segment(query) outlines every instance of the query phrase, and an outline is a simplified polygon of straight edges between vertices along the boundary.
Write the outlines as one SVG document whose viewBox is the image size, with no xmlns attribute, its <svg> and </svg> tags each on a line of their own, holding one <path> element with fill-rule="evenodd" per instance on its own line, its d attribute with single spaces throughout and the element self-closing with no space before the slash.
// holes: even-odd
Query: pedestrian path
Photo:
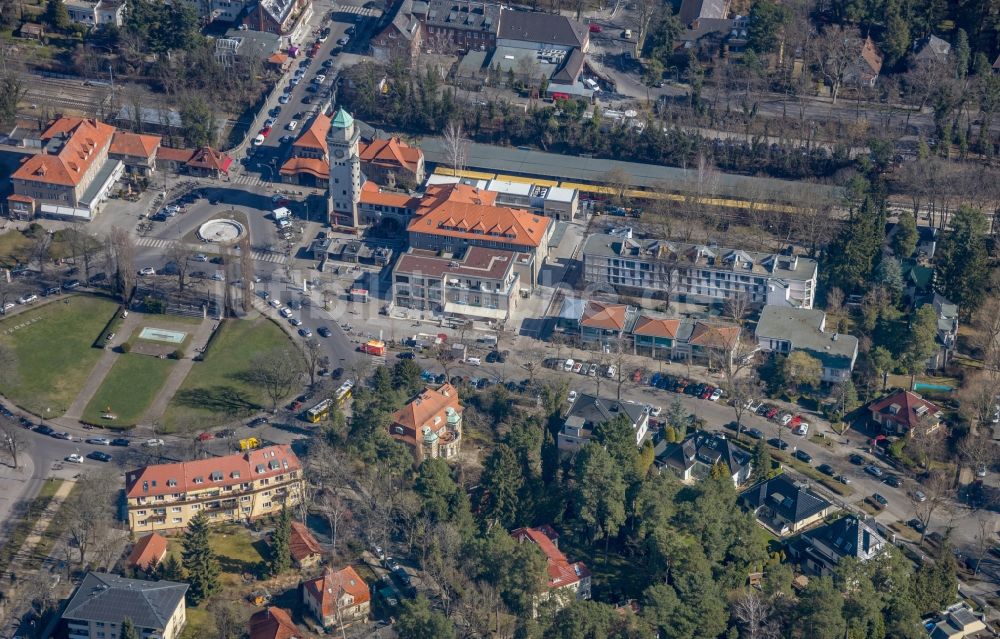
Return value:
<svg viewBox="0 0 1000 639">
<path fill-rule="evenodd" d="M 80 420 L 86 407 L 98 390 L 119 356 L 115 349 L 127 340 L 140 322 L 140 315 L 133 313 L 123 320 L 114 339 L 110 340 L 97 363 L 91 371 L 85 383 L 69 408 L 62 417 L 71 422 L 76 422 Z"/>
<path fill-rule="evenodd" d="M 286 263 L 288 258 L 283 254 L 253 250 L 251 254 L 252 259 L 256 261 L 280 264 Z M 140 237 L 136 240 L 136 244 L 141 247 L 154 248 L 164 248 L 173 243 L 173 240 L 145 237 Z M 205 252 L 214 252 L 210 248 Z"/>
<path fill-rule="evenodd" d="M 258 186 L 265 183 L 259 176 L 249 173 L 242 173 L 231 180 L 232 183 L 251 186 Z"/>
<path fill-rule="evenodd" d="M 203 350 L 209 339 L 217 321 L 213 319 L 204 319 L 193 334 L 190 346 L 192 350 L 187 356 L 176 363 L 151 404 L 140 423 L 144 425 L 153 425 L 161 420 L 169 402 L 181 386 L 194 364 L 194 356 Z"/>
</svg>

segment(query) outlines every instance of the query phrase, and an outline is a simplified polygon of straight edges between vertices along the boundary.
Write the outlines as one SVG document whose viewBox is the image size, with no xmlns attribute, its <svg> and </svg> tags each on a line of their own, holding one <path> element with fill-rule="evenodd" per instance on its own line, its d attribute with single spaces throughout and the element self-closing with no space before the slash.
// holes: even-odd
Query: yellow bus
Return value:
<svg viewBox="0 0 1000 639">
<path fill-rule="evenodd" d="M 329 418 L 330 408 L 332 404 L 332 400 L 328 399 L 324 399 L 314 406 L 306 411 L 306 420 L 314 424 L 325 420 Z"/>
<path fill-rule="evenodd" d="M 334 398 L 339 408 L 343 408 L 346 403 L 352 396 L 353 382 L 347 379 L 337 390 L 334 397 Z"/>
</svg>

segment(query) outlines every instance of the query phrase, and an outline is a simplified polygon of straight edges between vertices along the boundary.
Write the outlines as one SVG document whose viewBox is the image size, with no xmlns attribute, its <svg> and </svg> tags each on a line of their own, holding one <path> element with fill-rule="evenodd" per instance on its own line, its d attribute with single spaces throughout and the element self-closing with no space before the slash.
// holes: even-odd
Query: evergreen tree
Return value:
<svg viewBox="0 0 1000 639">
<path fill-rule="evenodd" d="M 64 31 L 69 27 L 70 21 L 68 11 L 63 0 L 48 0 L 46 4 L 45 13 L 45 21 L 54 31 Z"/>
<path fill-rule="evenodd" d="M 508 445 L 500 443 L 486 461 L 482 477 L 482 485 L 485 501 L 483 513 L 488 521 L 497 523 L 507 529 L 517 521 L 519 505 L 519 493 L 523 485 L 524 479 L 523 469 L 514 452 Z"/>
<path fill-rule="evenodd" d="M 164 580 L 181 582 L 185 580 L 184 569 L 180 561 L 175 554 L 169 554 L 165 560 L 157 566 L 157 571 L 158 577 Z"/>
<path fill-rule="evenodd" d="M 121 639 L 140 639 L 140 635 L 131 618 L 127 617 L 122 621 L 119 637 Z"/>
<path fill-rule="evenodd" d="M 625 519 L 626 485 L 621 468 L 604 448 L 595 442 L 587 442 L 578 455 L 576 472 L 577 482 L 575 503 L 580 519 L 596 533 L 602 533 L 605 539 L 605 554 L 611 537 L 617 534 Z"/>
<path fill-rule="evenodd" d="M 898 303 L 902 296 L 904 289 L 904 283 L 900 264 L 894 257 L 884 256 L 880 261 L 873 273 L 872 280 L 873 284 L 883 287 L 891 296 L 894 303 Z"/>
<path fill-rule="evenodd" d="M 884 54 L 885 65 L 892 66 L 899 62 L 909 51 L 911 44 L 911 34 L 909 24 L 900 11 L 898 5 L 893 4 L 885 21 L 886 26 L 881 43 L 881 47 Z"/>
<path fill-rule="evenodd" d="M 891 240 L 891 247 L 896 258 L 901 260 L 910 257 L 916 249 L 919 237 L 915 218 L 913 214 L 907 210 L 899 214 L 897 224 Z"/>
<path fill-rule="evenodd" d="M 926 362 L 934 353 L 937 348 L 936 338 L 937 334 L 937 315 L 932 305 L 924 304 L 915 312 L 911 318 L 905 353 L 903 359 L 907 370 L 912 374 L 921 373 L 926 367 Z"/>
<path fill-rule="evenodd" d="M 877 256 L 881 249 L 884 227 L 879 224 L 882 215 L 870 197 L 866 196 L 860 208 L 852 213 L 851 217 L 831 244 L 827 251 L 828 269 L 827 276 L 829 285 L 838 287 L 848 293 L 854 293 L 861 289 L 869 279 Z"/>
<path fill-rule="evenodd" d="M 197 514 L 191 519 L 184 534 L 183 543 L 182 563 L 187 576 L 188 587 L 187 598 L 191 605 L 196 605 L 213 595 L 219 589 L 219 563 L 216 555 L 210 546 L 209 539 L 209 527 L 208 518 L 204 510 L 199 510 Z"/>
<path fill-rule="evenodd" d="M 781 31 L 789 19 L 789 11 L 785 6 L 773 0 L 759 0 L 753 3 L 748 16 L 747 35 L 748 47 L 759 54 L 765 54 L 776 50 L 780 42 Z"/>
<path fill-rule="evenodd" d="M 771 471 L 772 463 L 772 459 L 768 445 L 762 440 L 757 440 L 752 451 L 751 464 L 752 479 L 756 482 L 769 478 Z"/>
<path fill-rule="evenodd" d="M 284 505 L 281 512 L 271 540 L 269 570 L 272 576 L 279 575 L 290 567 L 291 563 L 290 543 L 291 527 L 291 514 L 286 505 Z"/>
<path fill-rule="evenodd" d="M 957 33 L 955 44 L 953 52 L 955 65 L 955 77 L 961 80 L 965 78 L 968 72 L 971 60 L 971 50 L 968 36 L 965 30 L 960 28 Z"/>
<path fill-rule="evenodd" d="M 594 428 L 592 434 L 592 440 L 603 446 L 623 471 L 635 468 L 638 451 L 635 432 L 627 415 L 622 412 L 606 422 L 597 424 Z"/>
<path fill-rule="evenodd" d="M 809 629 L 811 638 L 819 639 L 841 639 L 845 638 L 846 626 L 843 613 L 844 599 L 841 593 L 837 591 L 830 577 L 823 576 L 811 578 L 807 586 L 802 590 L 797 611 L 799 627 Z"/>
<path fill-rule="evenodd" d="M 987 224 L 983 213 L 978 209 L 962 206 L 950 217 L 950 229 L 940 243 L 935 256 L 935 287 L 938 292 L 959 306 L 960 312 L 964 318 L 969 318 L 982 302 L 983 294 L 989 275 L 989 269 L 985 235 Z"/>
<path fill-rule="evenodd" d="M 404 599 L 401 604 L 401 608 L 395 630 L 400 639 L 427 639 L 432 637 L 436 639 L 455 639 L 456 635 L 454 626 L 446 616 L 439 612 L 431 609 L 429 600 L 421 593 L 413 600 Z"/>
</svg>

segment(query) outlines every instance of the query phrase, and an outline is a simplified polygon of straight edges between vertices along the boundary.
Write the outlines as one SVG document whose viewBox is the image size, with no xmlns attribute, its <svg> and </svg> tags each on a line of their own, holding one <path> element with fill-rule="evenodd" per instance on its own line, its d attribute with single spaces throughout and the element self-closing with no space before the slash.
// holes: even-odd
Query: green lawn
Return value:
<svg viewBox="0 0 1000 639">
<path fill-rule="evenodd" d="M 12 376 L 0 375 L 0 391 L 21 407 L 37 415 L 48 417 L 62 415 L 73 401 L 102 352 L 91 345 L 117 308 L 117 304 L 104 299 L 86 296 L 73 296 L 54 301 L 7 318 L 0 323 L 0 345 L 11 347 L 17 359 L 16 370 Z"/>
<path fill-rule="evenodd" d="M 124 354 L 119 357 L 83 413 L 83 422 L 113 428 L 123 428 L 134 426 L 143 416 L 175 364 L 174 360 L 135 354 Z M 116 421 L 103 419 L 101 415 L 109 408 L 117 417 Z"/>
<path fill-rule="evenodd" d="M 210 346 L 203 362 L 195 362 L 191 371 L 171 401 L 164 416 L 164 427 L 167 432 L 202 429 L 216 424 L 221 420 L 246 415 L 270 404 L 265 391 L 250 384 L 241 377 L 249 370 L 254 356 L 277 348 L 292 345 L 290 338 L 273 322 L 264 317 L 253 320 L 227 320 Z"/>
<path fill-rule="evenodd" d="M 262 539 L 254 540 L 246 528 L 238 523 L 213 527 L 210 537 L 210 545 L 217 555 L 221 571 L 220 578 L 223 589 L 237 587 L 242 584 L 242 574 L 247 573 L 256 574 L 258 566 L 266 557 L 266 544 Z M 183 536 L 168 539 L 168 552 L 175 554 L 180 560 L 183 547 Z"/>
</svg>

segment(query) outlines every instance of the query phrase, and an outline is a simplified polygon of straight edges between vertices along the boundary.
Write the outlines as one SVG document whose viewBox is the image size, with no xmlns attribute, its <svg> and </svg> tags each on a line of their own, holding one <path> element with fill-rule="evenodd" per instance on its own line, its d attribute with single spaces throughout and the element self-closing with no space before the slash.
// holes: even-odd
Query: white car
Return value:
<svg viewBox="0 0 1000 639">
<path fill-rule="evenodd" d="M 278 102 L 283 105 L 287 104 L 290 100 L 289 95 L 286 93 L 279 97 Z M 261 144 L 263 141 L 262 139 Z"/>
<path fill-rule="evenodd" d="M 32 303 L 38 299 L 37 295 L 32 294 L 25 296 L 21 297 L 17 300 L 18 304 L 24 305 Z"/>
<path fill-rule="evenodd" d="M 262 134 L 258 134 L 254 139 L 253 141 L 253 145 L 256 146 L 260 146 L 264 143 L 265 139 L 265 138 Z M 279 98 L 279 102 L 281 101 Z"/>
<path fill-rule="evenodd" d="M 143 444 L 143 446 L 150 447 L 160 447 L 165 445 L 164 440 L 157 438 L 152 438 L 146 440 Z"/>
<path fill-rule="evenodd" d="M 4 314 L 11 309 L 15 308 L 15 304 L 11 302 L 6 302 L 8 303 L 4 303 L 2 309 Z"/>
<path fill-rule="evenodd" d="M 806 436 L 808 433 L 810 425 L 806 422 L 801 422 L 794 428 L 793 433 L 798 436 Z"/>
<path fill-rule="evenodd" d="M 326 79 L 326 75 L 324 74 L 318 74 L 313 78 L 312 82 L 316 84 L 322 84 Z"/>
<path fill-rule="evenodd" d="M 723 393 L 722 389 L 716 388 L 713 392 L 709 398 L 710 401 L 718 401 L 722 397 Z"/>
<path fill-rule="evenodd" d="M 151 276 L 156 274 L 156 270 L 152 267 L 145 267 L 139 271 L 139 275 L 144 276 Z"/>
<path fill-rule="evenodd" d="M 662 412 L 662 407 L 660 406 L 653 406 L 649 414 L 653 417 L 658 417 Z"/>
<path fill-rule="evenodd" d="M 567 401 L 570 403 L 574 403 L 578 396 L 578 393 L 574 390 L 570 390 L 572 391 L 569 391 Z"/>
<path fill-rule="evenodd" d="M 277 298 L 273 298 L 268 301 L 269 305 L 276 309 L 281 307 L 281 302 Z"/>
<path fill-rule="evenodd" d="M 294 131 L 297 128 L 298 122 L 297 120 L 292 120 L 286 125 L 286 129 L 290 131 Z"/>
<path fill-rule="evenodd" d="M 291 318 L 293 314 L 293 312 L 290 308 L 284 307 L 286 308 L 282 308 L 279 312 L 281 316 L 287 318 Z"/>
<path fill-rule="evenodd" d="M 573 368 L 574 364 L 574 360 L 572 359 L 567 359 L 564 364 L 562 369 L 566 372 L 570 372 Z"/>
<path fill-rule="evenodd" d="M 84 463 L 84 459 L 82 455 L 78 454 L 71 454 L 63 459 L 68 462 L 80 464 Z"/>
<path fill-rule="evenodd" d="M 616 365 L 609 365 L 605 371 L 605 377 L 610 378 L 614 378 L 618 370 Z"/>
<path fill-rule="evenodd" d="M 193 261 L 202 262 L 207 262 L 210 260 L 209 259 L 206 255 L 202 254 L 197 254 L 192 257 Z"/>
<path fill-rule="evenodd" d="M 91 444 L 98 445 L 102 445 L 109 446 L 111 443 L 110 439 L 103 437 L 99 437 L 97 438 L 90 438 L 86 440 L 86 443 Z"/>
<path fill-rule="evenodd" d="M 218 271 L 211 276 L 211 280 L 218 281 L 225 281 L 225 277 L 223 273 Z"/>
<path fill-rule="evenodd" d="M 790 413 L 786 413 L 781 416 L 780 422 L 782 426 L 786 426 L 792 421 L 793 417 Z"/>
</svg>

